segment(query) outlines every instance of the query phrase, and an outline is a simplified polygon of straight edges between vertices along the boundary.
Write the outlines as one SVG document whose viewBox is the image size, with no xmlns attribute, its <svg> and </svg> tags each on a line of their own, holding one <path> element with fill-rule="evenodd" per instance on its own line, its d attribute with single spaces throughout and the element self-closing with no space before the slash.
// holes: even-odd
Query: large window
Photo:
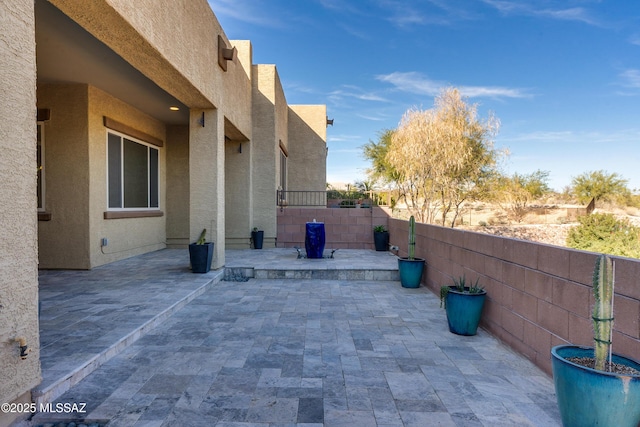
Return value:
<svg viewBox="0 0 640 427">
<path fill-rule="evenodd" d="M 44 198 L 44 128 L 43 124 L 39 122 L 37 125 L 37 205 L 38 211 L 45 211 Z"/>
<path fill-rule="evenodd" d="M 107 151 L 108 171 L 108 209 L 159 209 L 159 153 L 158 149 L 122 134 L 108 131 Z"/>
</svg>

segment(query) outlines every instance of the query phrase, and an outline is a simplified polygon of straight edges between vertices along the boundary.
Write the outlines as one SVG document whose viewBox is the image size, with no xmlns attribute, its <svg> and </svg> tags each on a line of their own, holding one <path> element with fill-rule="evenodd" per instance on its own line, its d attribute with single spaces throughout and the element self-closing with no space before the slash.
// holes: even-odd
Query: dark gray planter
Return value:
<svg viewBox="0 0 640 427">
<path fill-rule="evenodd" d="M 376 231 L 374 231 L 374 240 L 375 250 L 378 251 L 387 251 L 389 246 L 389 232 L 387 231 L 382 232 Z"/>
<path fill-rule="evenodd" d="M 212 242 L 201 244 L 196 244 L 194 243 L 189 245 L 189 249 L 191 266 L 193 273 L 205 273 L 209 272 L 211 267 L 214 247 L 214 243 Z"/>
<path fill-rule="evenodd" d="M 264 232 L 263 230 L 259 230 L 255 231 L 251 231 L 251 238 L 253 242 L 254 249 L 262 249 L 263 246 Z"/>
</svg>

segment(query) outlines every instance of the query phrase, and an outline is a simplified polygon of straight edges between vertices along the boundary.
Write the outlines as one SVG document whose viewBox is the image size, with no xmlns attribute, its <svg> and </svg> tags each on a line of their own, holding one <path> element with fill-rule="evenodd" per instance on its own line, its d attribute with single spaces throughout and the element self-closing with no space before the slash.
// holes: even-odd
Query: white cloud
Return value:
<svg viewBox="0 0 640 427">
<path fill-rule="evenodd" d="M 329 99 L 337 102 L 345 98 L 352 98 L 365 101 L 385 102 L 389 102 L 388 100 L 372 92 L 366 92 L 354 86 L 344 86 L 344 89 L 340 89 L 332 91 L 328 95 Z"/>
<path fill-rule="evenodd" d="M 640 70 L 636 69 L 629 69 L 622 72 L 619 76 L 621 77 L 623 86 L 631 88 L 640 88 Z"/>
<path fill-rule="evenodd" d="M 624 129 L 613 132 L 594 132 L 567 130 L 559 131 L 538 131 L 520 134 L 509 137 L 499 137 L 501 143 L 508 142 L 512 142 L 551 143 L 556 144 L 561 143 L 586 145 L 591 144 L 618 143 L 618 144 L 635 143 L 640 137 L 640 130 L 636 129 Z"/>
<path fill-rule="evenodd" d="M 433 96 L 439 95 L 442 89 L 453 85 L 441 81 L 433 80 L 417 72 L 394 72 L 390 74 L 376 76 L 377 80 L 388 83 L 394 86 L 399 90 L 405 92 L 423 94 Z M 472 98 L 480 97 L 501 98 L 523 98 L 531 96 L 521 89 L 493 86 L 456 86 L 463 95 Z"/>
<path fill-rule="evenodd" d="M 582 22 L 590 25 L 601 26 L 602 24 L 590 15 L 587 9 L 579 7 L 560 9 L 541 8 L 532 3 L 501 0 L 481 0 L 486 4 L 493 7 L 505 15 L 512 14 L 516 15 L 535 16 L 549 18 L 558 20 L 575 21 Z"/>
<path fill-rule="evenodd" d="M 216 16 L 226 16 L 232 18 L 237 21 L 268 28 L 281 28 L 286 25 L 279 16 L 271 13 L 269 7 L 262 8 L 255 5 L 262 5 L 267 3 L 240 0 L 207 0 L 210 6 Z"/>
</svg>

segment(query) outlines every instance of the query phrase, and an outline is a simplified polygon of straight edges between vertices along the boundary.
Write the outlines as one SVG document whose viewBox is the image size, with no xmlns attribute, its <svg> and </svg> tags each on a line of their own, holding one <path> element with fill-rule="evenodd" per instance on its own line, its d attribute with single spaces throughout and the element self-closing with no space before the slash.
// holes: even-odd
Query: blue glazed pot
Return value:
<svg viewBox="0 0 640 427">
<path fill-rule="evenodd" d="M 455 288 L 450 287 L 446 297 L 446 303 L 445 301 L 447 319 L 450 332 L 459 335 L 469 336 L 476 335 L 486 297 L 486 291 L 482 291 L 478 293 L 465 293 L 455 290 Z"/>
<path fill-rule="evenodd" d="M 425 262 L 425 260 L 420 258 L 415 258 L 411 260 L 407 258 L 398 258 L 398 268 L 402 287 L 409 288 L 418 288 L 420 284 Z"/>
<path fill-rule="evenodd" d="M 552 356 L 552 367 L 557 399 L 564 427 L 595 426 L 636 427 L 640 422 L 640 375 L 629 375 L 625 376 L 584 367 L 566 360 L 571 357 L 584 357 L 593 358 L 594 354 L 593 348 L 565 345 L 554 347 L 551 352 Z M 613 354 L 613 362 L 622 364 L 640 370 L 640 364 L 634 360 Z"/>
</svg>

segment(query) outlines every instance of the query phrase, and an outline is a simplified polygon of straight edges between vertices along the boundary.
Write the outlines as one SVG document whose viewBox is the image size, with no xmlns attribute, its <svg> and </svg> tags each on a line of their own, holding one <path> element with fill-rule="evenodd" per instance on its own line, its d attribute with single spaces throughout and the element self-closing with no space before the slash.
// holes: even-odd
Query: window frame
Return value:
<svg viewBox="0 0 640 427">
<path fill-rule="evenodd" d="M 287 153 L 281 147 L 280 150 L 280 186 L 283 191 L 287 192 L 288 171 L 287 169 L 288 157 Z"/>
<path fill-rule="evenodd" d="M 160 168 L 161 164 L 160 157 L 160 147 L 111 128 L 106 128 L 106 207 L 105 218 L 116 218 L 120 216 L 107 215 L 107 212 L 137 212 L 135 211 L 148 212 L 159 211 L 161 208 Z M 147 196 L 147 207 L 125 207 L 125 178 L 124 145 L 125 139 L 132 142 L 146 147 L 147 169 L 147 178 L 146 182 Z M 120 157 L 119 161 L 120 165 L 120 207 L 110 207 L 110 200 L 109 138 L 110 133 L 120 139 Z M 157 187 L 157 206 L 151 206 L 152 199 L 151 190 L 151 177 L 152 173 L 150 149 L 156 150 L 156 166 L 155 170 L 156 174 L 155 183 Z"/>
<path fill-rule="evenodd" d="M 46 202 L 45 197 L 46 193 L 45 178 L 45 130 L 44 121 L 37 121 L 36 149 L 37 151 L 39 146 L 39 157 L 37 152 L 37 160 L 36 158 L 37 166 L 37 212 L 46 212 Z"/>
</svg>

